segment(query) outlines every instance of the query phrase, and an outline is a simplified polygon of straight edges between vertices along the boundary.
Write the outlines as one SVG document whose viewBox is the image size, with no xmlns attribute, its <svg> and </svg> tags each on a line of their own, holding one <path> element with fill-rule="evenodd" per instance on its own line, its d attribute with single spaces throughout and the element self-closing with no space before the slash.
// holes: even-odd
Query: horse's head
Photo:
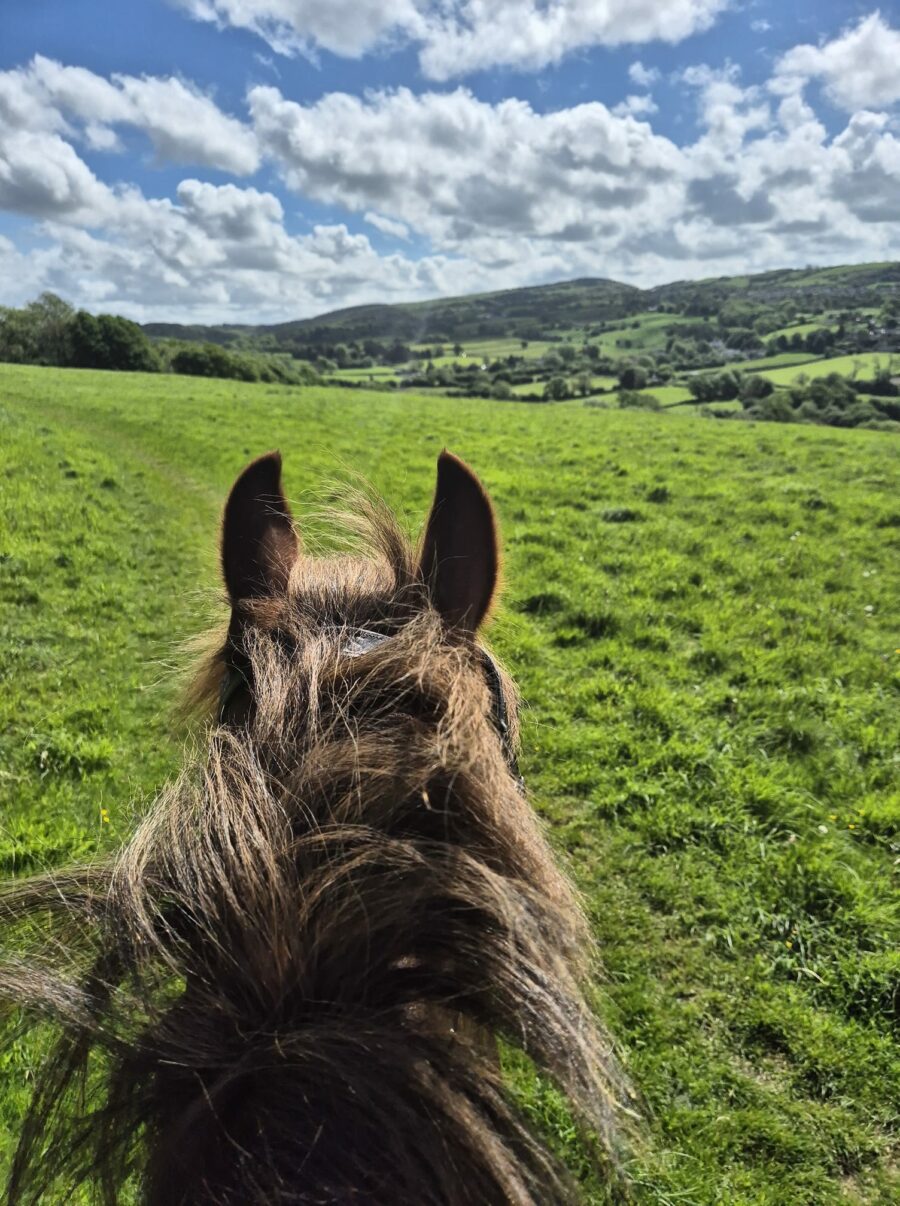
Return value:
<svg viewBox="0 0 900 1206">
<path fill-rule="evenodd" d="M 281 456 L 275 451 L 252 462 L 236 480 L 225 507 L 221 543 L 222 569 L 231 607 L 228 636 L 212 675 L 219 674 L 219 719 L 231 726 L 253 726 L 261 710 L 267 715 L 270 730 L 305 708 L 308 719 L 321 715 L 322 698 L 353 701 L 343 715 L 358 719 L 360 705 L 369 717 L 389 706 L 422 720 L 430 716 L 443 722 L 443 738 L 451 731 L 463 732 L 469 744 L 482 731 L 473 710 L 489 718 L 503 748 L 507 766 L 515 773 L 515 709 L 511 686 L 476 636 L 491 610 L 497 590 L 500 560 L 496 520 L 490 500 L 471 468 L 446 450 L 439 457 L 434 500 L 417 549 L 411 546 L 385 508 L 361 498 L 354 518 L 364 526 L 370 547 L 368 556 L 308 557 L 281 486 Z M 376 689 L 380 672 L 384 691 Z"/>
<path fill-rule="evenodd" d="M 490 500 L 471 468 L 446 450 L 439 457 L 435 496 L 414 570 L 402 565 L 409 580 L 393 585 L 407 587 L 408 604 L 433 607 L 449 630 L 459 638 L 473 634 L 487 617 L 496 590 L 499 567 L 497 528 Z M 222 569 L 232 606 L 239 622 L 247 603 L 262 600 L 284 601 L 289 595 L 296 567 L 302 569 L 297 589 L 302 592 L 304 559 L 298 534 L 281 486 L 281 455 L 275 451 L 252 462 L 236 480 L 225 507 L 222 536 Z M 397 621 L 397 599 L 390 615 L 369 617 L 373 619 Z M 356 620 L 356 616 L 326 616 L 328 622 Z M 385 602 L 374 597 L 369 600 L 371 606 L 384 608 Z"/>
<path fill-rule="evenodd" d="M 0 999 L 53 1019 L 60 1043 L 40 1071 L 5 1198 L 12 1204 L 67 1199 L 83 1184 L 112 1202 L 137 1168 L 147 1206 L 274 1202 L 549 1205 L 574 1201 L 574 1188 L 502 1077 L 494 1037 L 517 1047 L 566 1094 L 587 1128 L 614 1150 L 621 1077 L 581 991 L 591 951 L 584 917 L 520 785 L 515 768 L 513 690 L 477 638 L 496 593 L 499 557 L 492 505 L 471 470 L 447 452 L 439 460 L 435 498 L 418 548 L 411 545 L 383 506 L 369 500 L 356 508 L 368 537 L 366 555 L 317 558 L 304 554 L 282 490 L 275 452 L 252 463 L 236 481 L 225 507 L 221 558 L 232 614 L 197 692 L 215 702 L 216 718 L 200 761 L 163 792 L 114 862 L 39 878 L 1 896 L 0 934 L 47 936 L 27 957 L 0 966 Z"/>
</svg>

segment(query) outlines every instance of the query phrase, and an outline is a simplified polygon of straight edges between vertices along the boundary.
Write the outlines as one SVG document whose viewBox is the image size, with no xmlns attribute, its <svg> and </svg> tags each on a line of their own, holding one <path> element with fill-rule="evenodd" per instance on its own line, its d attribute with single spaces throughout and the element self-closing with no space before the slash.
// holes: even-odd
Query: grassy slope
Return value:
<svg viewBox="0 0 900 1206">
<path fill-rule="evenodd" d="M 0 366 L 0 790 L 4 798 L 0 850 L 7 872 L 51 864 L 122 839 L 140 805 L 179 764 L 179 736 L 166 717 L 175 687 L 166 672 L 183 639 L 203 628 L 217 595 L 214 536 L 223 493 L 246 458 L 274 445 L 285 453 L 288 489 L 301 516 L 317 503 L 311 493 L 344 464 L 364 473 L 417 524 L 429 503 L 435 454 L 446 443 L 475 464 L 494 495 L 506 537 L 506 602 L 492 634 L 527 698 L 523 767 L 535 800 L 584 887 L 608 973 L 604 1007 L 646 1103 L 647 1143 L 633 1168 L 640 1201 L 767 1204 L 889 1202 L 898 1186 L 889 1146 L 900 1090 L 900 1067 L 892 1040 L 899 966 L 891 878 L 897 853 L 898 642 L 889 615 L 897 596 L 897 442 L 878 433 L 697 421 L 568 405 L 548 407 Z M 13 1128 L 30 1053 L 19 1048 L 7 1057 L 2 1121 Z M 566 1141 L 566 1124 L 550 1096 L 533 1101 Z"/>
<path fill-rule="evenodd" d="M 886 353 L 871 352 L 817 360 L 792 367 L 777 368 L 759 373 L 778 385 L 790 385 L 799 377 L 804 375 L 809 378 L 823 377 L 835 372 L 846 377 L 857 375 L 861 377 L 874 373 L 882 366 L 900 366 L 900 357 Z"/>
</svg>

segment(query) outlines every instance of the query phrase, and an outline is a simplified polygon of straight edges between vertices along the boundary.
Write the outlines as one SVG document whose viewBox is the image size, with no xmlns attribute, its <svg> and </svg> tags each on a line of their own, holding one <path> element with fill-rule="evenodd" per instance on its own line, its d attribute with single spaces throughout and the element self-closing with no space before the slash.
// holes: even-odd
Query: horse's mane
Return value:
<svg viewBox="0 0 900 1206">
<path fill-rule="evenodd" d="M 579 1120 L 614 1163 L 616 1101 L 625 1092 L 606 1041 L 582 996 L 591 949 L 582 912 L 510 770 L 490 718 L 489 692 L 472 642 L 450 641 L 437 613 L 427 606 L 415 551 L 382 506 L 363 512 L 375 558 L 298 559 L 283 598 L 248 604 L 245 649 L 255 705 L 246 726 L 212 724 L 207 749 L 162 793 L 117 858 L 12 884 L 0 895 L 0 925 L 8 955 L 0 969 L 0 996 L 54 1045 L 39 1067 L 9 1178 L 8 1202 L 62 1201 L 80 1185 L 111 1205 L 133 1175 L 150 1206 L 333 1203 L 462 1206 L 570 1202 L 577 1196 L 562 1166 L 521 1111 L 501 1074 L 496 1040 L 519 1050 L 566 1093 Z M 211 704 L 222 680 L 228 648 L 221 642 L 198 673 L 193 698 Z M 342 657 L 349 631 L 374 624 L 391 638 L 355 658 Z"/>
</svg>

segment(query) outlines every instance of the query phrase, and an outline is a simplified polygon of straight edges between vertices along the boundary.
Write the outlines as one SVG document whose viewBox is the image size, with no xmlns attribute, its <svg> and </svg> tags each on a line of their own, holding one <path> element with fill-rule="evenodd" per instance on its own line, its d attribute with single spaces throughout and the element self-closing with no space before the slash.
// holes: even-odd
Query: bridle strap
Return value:
<svg viewBox="0 0 900 1206">
<path fill-rule="evenodd" d="M 492 723 L 501 741 L 508 766 L 520 791 L 524 792 L 524 781 L 520 773 L 512 739 L 507 701 L 499 669 L 493 657 L 480 646 L 478 650 L 486 676 L 492 699 Z M 353 658 L 366 654 L 390 639 L 390 635 L 363 628 L 352 629 L 341 651 L 342 656 Z M 219 700 L 219 721 L 224 721 L 226 711 L 236 692 L 242 688 L 250 688 L 246 675 L 239 667 L 230 666 L 222 681 Z"/>
</svg>

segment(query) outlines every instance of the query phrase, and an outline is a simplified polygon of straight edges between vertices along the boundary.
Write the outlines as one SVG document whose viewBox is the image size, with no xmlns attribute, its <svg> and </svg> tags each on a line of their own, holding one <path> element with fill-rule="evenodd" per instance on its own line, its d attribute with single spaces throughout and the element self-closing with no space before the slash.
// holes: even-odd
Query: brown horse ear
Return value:
<svg viewBox="0 0 900 1206">
<path fill-rule="evenodd" d="M 263 456 L 252 462 L 235 481 L 225 506 L 222 529 L 221 553 L 223 574 L 231 601 L 277 595 L 285 591 L 291 569 L 298 555 L 299 548 L 289 508 L 281 488 L 281 454 L 276 451 Z"/>
<path fill-rule="evenodd" d="M 438 460 L 436 492 L 425 532 L 420 568 L 422 576 L 428 587 L 432 603 L 449 627 L 469 633 L 475 632 L 489 611 L 498 580 L 499 556 L 496 522 L 489 498 L 474 472 L 457 457 L 444 449 Z"/>
</svg>

